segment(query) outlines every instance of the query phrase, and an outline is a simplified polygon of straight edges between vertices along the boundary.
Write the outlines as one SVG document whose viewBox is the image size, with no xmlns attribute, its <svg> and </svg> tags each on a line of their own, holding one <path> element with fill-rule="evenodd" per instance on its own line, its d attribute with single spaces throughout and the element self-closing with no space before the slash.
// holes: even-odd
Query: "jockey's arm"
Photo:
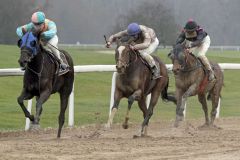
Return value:
<svg viewBox="0 0 240 160">
<path fill-rule="evenodd" d="M 151 43 L 151 38 L 149 34 L 147 33 L 144 34 L 144 39 L 143 43 L 138 44 L 134 45 L 134 48 L 137 50 L 141 50 L 145 49 L 149 47 Z"/>
<path fill-rule="evenodd" d="M 127 30 L 122 30 L 124 31 L 121 31 L 115 34 L 110 36 L 108 40 L 108 42 L 110 42 L 111 43 L 116 41 L 116 39 L 124 36 L 128 35 L 127 32 Z"/>
<path fill-rule="evenodd" d="M 55 23 L 53 21 L 49 21 L 51 22 L 48 22 L 48 30 L 42 33 L 41 35 L 43 39 L 48 40 L 49 40 L 55 36 L 57 32 L 57 28 Z"/>
<path fill-rule="evenodd" d="M 198 32 L 197 39 L 193 42 L 192 42 L 190 47 L 192 47 L 190 48 L 196 47 L 201 45 L 204 38 L 206 37 L 207 33 L 203 31 L 202 30 L 199 34 Z"/>
<path fill-rule="evenodd" d="M 181 33 L 178 37 L 176 41 L 176 44 L 182 44 L 185 40 L 186 39 L 185 34 L 186 33 L 182 32 Z"/>
<path fill-rule="evenodd" d="M 21 26 L 17 28 L 16 32 L 19 38 L 20 38 L 27 32 L 31 30 L 32 30 L 33 26 L 33 23 L 28 23 L 28 24 Z"/>
</svg>

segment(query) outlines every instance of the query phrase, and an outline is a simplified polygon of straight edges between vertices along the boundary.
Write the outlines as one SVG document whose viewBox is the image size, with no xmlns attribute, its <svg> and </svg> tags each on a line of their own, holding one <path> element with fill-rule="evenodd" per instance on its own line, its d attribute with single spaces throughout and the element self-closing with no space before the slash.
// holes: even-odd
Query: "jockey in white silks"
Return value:
<svg viewBox="0 0 240 160">
<path fill-rule="evenodd" d="M 132 50 L 138 50 L 143 60 L 144 58 L 151 68 L 151 69 L 153 76 L 153 77 L 151 78 L 156 79 L 160 77 L 160 70 L 158 65 L 156 65 L 156 63 L 152 56 L 150 54 L 154 52 L 157 48 L 159 44 L 159 40 L 158 39 L 156 36 L 155 31 L 151 28 L 147 27 L 143 25 L 140 25 L 136 23 L 132 23 L 128 25 L 127 29 L 110 36 L 107 42 L 106 47 L 109 48 L 112 43 L 118 38 L 129 35 L 129 36 L 133 37 L 134 41 L 138 40 L 138 38 L 143 38 L 143 43 L 133 45 L 129 45 Z"/>
<path fill-rule="evenodd" d="M 40 34 L 41 43 L 46 50 L 50 50 L 60 62 L 60 72 L 64 70 L 68 67 L 63 61 L 60 56 L 60 53 L 58 49 L 58 42 L 57 29 L 56 24 L 52 21 L 48 19 L 45 18 L 45 14 L 42 12 L 34 12 L 31 18 L 31 22 L 25 25 L 21 26 L 17 28 L 16 32 L 19 38 L 21 38 L 26 32 L 31 31 L 36 34 Z"/>
<path fill-rule="evenodd" d="M 183 31 L 181 33 L 177 39 L 176 44 L 186 43 L 185 44 L 185 45 L 189 52 L 193 53 L 194 55 L 200 59 L 206 69 L 209 73 L 209 75 L 208 79 L 211 81 L 215 80 L 215 76 L 208 59 L 206 56 L 206 54 L 211 43 L 209 35 L 201 28 L 199 27 L 195 21 L 191 20 L 189 20 L 186 24 Z"/>
</svg>

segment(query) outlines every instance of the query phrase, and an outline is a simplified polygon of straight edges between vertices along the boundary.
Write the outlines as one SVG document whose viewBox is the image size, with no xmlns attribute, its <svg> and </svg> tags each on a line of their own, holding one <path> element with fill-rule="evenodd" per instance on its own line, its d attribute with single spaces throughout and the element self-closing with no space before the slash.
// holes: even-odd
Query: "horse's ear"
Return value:
<svg viewBox="0 0 240 160">
<path fill-rule="evenodd" d="M 20 48 L 22 44 L 22 39 L 19 39 L 17 43 L 18 47 Z"/>
<path fill-rule="evenodd" d="M 173 50 L 174 49 L 170 50 L 170 54 L 169 52 L 167 56 L 168 56 L 168 58 L 172 59 L 173 57 L 173 53 L 174 55 Z"/>
</svg>

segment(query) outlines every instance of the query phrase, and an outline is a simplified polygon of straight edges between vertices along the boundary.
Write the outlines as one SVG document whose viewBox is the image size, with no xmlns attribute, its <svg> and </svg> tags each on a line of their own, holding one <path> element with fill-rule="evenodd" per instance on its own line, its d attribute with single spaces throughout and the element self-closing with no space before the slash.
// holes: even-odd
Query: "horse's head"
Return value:
<svg viewBox="0 0 240 160">
<path fill-rule="evenodd" d="M 38 39 L 32 32 L 28 32 L 18 41 L 18 45 L 21 50 L 21 54 L 20 57 L 18 61 L 22 69 L 25 69 L 27 65 L 33 58 L 33 57 L 37 55 L 39 47 L 38 43 Z"/>
<path fill-rule="evenodd" d="M 174 74 L 178 74 L 180 71 L 184 71 L 190 64 L 192 59 L 191 57 L 192 57 L 190 53 L 187 50 L 184 45 L 180 44 L 176 44 L 178 45 L 175 45 L 168 55 L 168 56 L 172 61 L 173 66 L 172 70 Z"/>
<path fill-rule="evenodd" d="M 131 48 L 130 50 L 129 45 L 120 45 L 116 48 L 115 52 L 116 68 L 118 73 L 125 73 L 125 71 L 128 66 L 130 62 L 130 56 Z"/>
</svg>

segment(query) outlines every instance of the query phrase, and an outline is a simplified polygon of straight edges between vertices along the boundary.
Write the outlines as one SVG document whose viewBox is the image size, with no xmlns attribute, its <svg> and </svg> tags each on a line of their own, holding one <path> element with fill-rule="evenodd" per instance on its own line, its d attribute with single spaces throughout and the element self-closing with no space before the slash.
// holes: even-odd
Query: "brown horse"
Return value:
<svg viewBox="0 0 240 160">
<path fill-rule="evenodd" d="M 205 71 L 201 62 L 198 58 L 191 53 L 187 52 L 183 45 L 179 44 L 174 47 L 170 54 L 169 52 L 169 57 L 171 58 L 173 65 L 173 72 L 175 77 L 176 93 L 177 104 L 176 111 L 176 119 L 175 124 L 176 128 L 179 124 L 179 122 L 183 120 L 183 116 L 184 108 L 187 98 L 188 97 L 198 95 L 198 99 L 202 106 L 205 116 L 205 122 L 204 126 L 212 126 L 214 122 L 217 111 L 218 102 L 220 97 L 220 93 L 223 85 L 223 73 L 220 67 L 217 63 L 210 62 L 214 72 L 216 79 L 214 82 L 209 82 L 208 79 L 207 71 Z M 209 121 L 208 112 L 208 108 L 207 106 L 206 95 L 208 92 L 208 99 L 211 99 L 212 102 L 211 121 Z"/>
<path fill-rule="evenodd" d="M 135 100 L 138 101 L 138 105 L 143 113 L 144 120 L 142 124 L 141 132 L 141 136 L 147 135 L 147 127 L 149 120 L 153 114 L 154 107 L 157 103 L 160 93 L 163 100 L 176 101 L 174 97 L 169 96 L 167 92 L 168 87 L 169 79 L 167 72 L 167 69 L 164 63 L 160 61 L 159 57 L 153 56 L 155 61 L 160 67 L 160 72 L 161 78 L 154 80 L 151 79 L 152 75 L 151 71 L 143 61 L 138 52 L 131 50 L 128 45 L 119 44 L 115 51 L 116 68 L 118 73 L 116 79 L 116 87 L 114 95 L 114 103 L 112 107 L 112 111 L 107 123 L 106 127 L 110 128 L 115 114 L 118 109 L 119 102 L 123 97 L 128 98 L 128 108 L 123 126 L 124 130 L 128 128 L 129 113 L 132 105 Z M 149 107 L 147 110 L 146 101 L 147 94 L 151 94 L 151 98 Z"/>
</svg>

